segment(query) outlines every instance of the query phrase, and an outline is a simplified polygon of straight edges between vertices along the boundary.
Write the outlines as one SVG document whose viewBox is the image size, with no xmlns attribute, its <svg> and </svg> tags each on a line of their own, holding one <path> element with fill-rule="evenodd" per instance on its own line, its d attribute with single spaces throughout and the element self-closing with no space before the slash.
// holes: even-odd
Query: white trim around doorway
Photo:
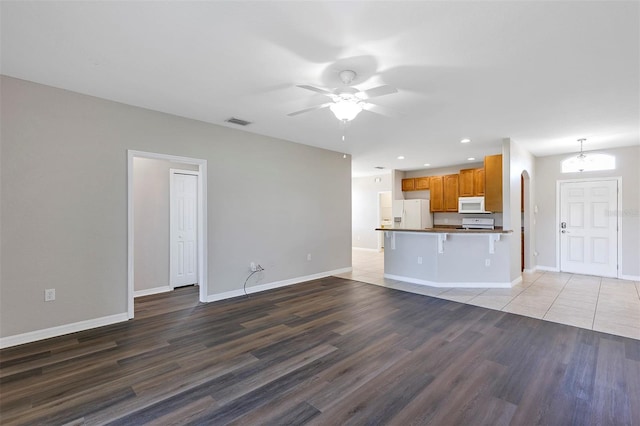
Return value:
<svg viewBox="0 0 640 426">
<path fill-rule="evenodd" d="M 129 319 L 134 318 L 134 236 L 133 177 L 133 158 L 142 158 L 155 159 L 188 164 L 197 165 L 200 176 L 198 180 L 198 259 L 199 300 L 203 303 L 207 302 L 208 287 L 207 282 L 207 206 L 207 160 L 156 153 L 132 150 L 127 150 L 127 267 L 127 315 Z"/>
</svg>

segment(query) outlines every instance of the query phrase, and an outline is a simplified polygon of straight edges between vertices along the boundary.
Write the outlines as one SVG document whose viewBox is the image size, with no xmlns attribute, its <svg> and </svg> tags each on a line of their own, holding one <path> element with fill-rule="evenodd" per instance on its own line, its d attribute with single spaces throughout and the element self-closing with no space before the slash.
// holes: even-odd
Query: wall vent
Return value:
<svg viewBox="0 0 640 426">
<path fill-rule="evenodd" d="M 225 120 L 226 122 L 242 126 L 246 126 L 253 123 L 248 121 L 234 117 L 228 118 L 230 119 Z"/>
</svg>

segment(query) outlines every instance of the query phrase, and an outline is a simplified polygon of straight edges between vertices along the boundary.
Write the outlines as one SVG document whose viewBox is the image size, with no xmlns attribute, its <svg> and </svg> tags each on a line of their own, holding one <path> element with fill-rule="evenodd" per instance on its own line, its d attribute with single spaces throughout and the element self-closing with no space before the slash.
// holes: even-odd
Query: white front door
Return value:
<svg viewBox="0 0 640 426">
<path fill-rule="evenodd" d="M 198 178 L 197 174 L 191 174 L 187 171 L 181 171 L 171 170 L 170 195 L 170 284 L 173 288 L 197 283 L 198 274 L 197 255 L 197 206 Z"/>
<path fill-rule="evenodd" d="M 566 272 L 611 277 L 617 277 L 617 244 L 618 233 L 617 228 L 618 182 L 614 179 L 609 180 L 568 182 L 560 183 L 560 270 Z"/>
</svg>

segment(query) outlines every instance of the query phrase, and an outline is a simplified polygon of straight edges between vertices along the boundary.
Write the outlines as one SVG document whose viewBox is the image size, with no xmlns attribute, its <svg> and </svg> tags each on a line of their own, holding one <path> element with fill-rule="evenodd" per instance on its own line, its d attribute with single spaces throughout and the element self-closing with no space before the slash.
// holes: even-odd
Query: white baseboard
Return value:
<svg viewBox="0 0 640 426">
<path fill-rule="evenodd" d="M 534 273 L 538 270 L 535 268 L 531 269 L 525 268 L 523 271 L 523 273 Z"/>
<path fill-rule="evenodd" d="M 94 319 L 58 326 L 26 333 L 0 338 L 0 348 L 5 348 L 59 336 L 113 324 L 115 323 L 127 321 L 128 317 L 127 313 L 123 313 Z"/>
<path fill-rule="evenodd" d="M 513 283 L 509 282 L 445 282 L 447 283 L 433 282 L 420 279 L 389 274 L 384 273 L 384 278 L 396 280 L 416 284 L 418 284 L 441 288 L 510 288 L 523 279 L 520 277 L 516 278 Z"/>
<path fill-rule="evenodd" d="M 381 250 L 369 248 L 353 247 L 352 246 L 352 250 L 362 251 L 371 252 L 380 253 L 381 251 Z"/>
<path fill-rule="evenodd" d="M 300 283 L 333 275 L 351 272 L 352 268 L 350 267 L 339 269 L 301 277 L 253 286 L 247 287 L 247 294 L 251 294 L 278 288 Z M 207 297 L 207 302 L 214 302 L 244 295 L 245 294 L 243 289 L 239 289 L 226 292 L 214 294 Z"/>
<path fill-rule="evenodd" d="M 162 287 L 157 287 L 153 288 L 134 291 L 134 298 L 150 295 L 162 293 L 171 291 L 174 289 L 170 286 L 160 286 Z"/>
<path fill-rule="evenodd" d="M 621 279 L 626 280 L 636 281 L 640 281 L 640 275 L 623 275 L 622 274 Z"/>
<path fill-rule="evenodd" d="M 555 272 L 560 272 L 560 269 L 556 267 L 552 267 L 544 266 L 537 265 L 535 270 Z M 634 275 L 630 275 L 622 274 L 619 279 L 634 281 L 640 281 L 640 276 Z M 617 277 L 613 277 L 611 278 L 615 278 Z"/>
<path fill-rule="evenodd" d="M 546 266 L 536 265 L 535 271 L 536 270 L 545 271 L 556 272 L 560 272 L 559 268 L 557 267 Z"/>
</svg>

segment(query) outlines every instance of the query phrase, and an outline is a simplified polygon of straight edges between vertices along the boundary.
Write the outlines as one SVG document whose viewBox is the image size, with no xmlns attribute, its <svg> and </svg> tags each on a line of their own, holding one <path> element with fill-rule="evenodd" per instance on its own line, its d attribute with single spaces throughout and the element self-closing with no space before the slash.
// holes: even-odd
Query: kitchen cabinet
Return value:
<svg viewBox="0 0 640 426">
<path fill-rule="evenodd" d="M 485 210 L 492 212 L 502 212 L 503 197 L 502 184 L 502 154 L 487 156 L 484 159 L 485 185 Z"/>
<path fill-rule="evenodd" d="M 484 168 L 478 168 L 474 170 L 474 184 L 475 196 L 485 196 L 485 172 Z"/>
<path fill-rule="evenodd" d="M 429 184 L 430 186 L 430 208 L 432 212 L 457 212 L 458 210 L 459 174 L 451 174 L 453 175 L 437 176 L 431 176 Z"/>
<path fill-rule="evenodd" d="M 424 190 L 428 190 L 429 188 L 430 177 L 417 177 L 415 178 L 410 178 L 402 179 L 402 191 L 411 191 Z"/>
<path fill-rule="evenodd" d="M 474 169 L 464 169 L 460 170 L 459 177 L 459 196 L 464 197 L 470 197 L 475 195 L 475 188 Z"/>
<path fill-rule="evenodd" d="M 458 212 L 459 182 L 459 174 L 453 174 L 451 175 L 445 175 L 443 181 L 443 197 L 444 211 L 449 212 Z"/>
<path fill-rule="evenodd" d="M 417 177 L 413 180 L 415 180 L 415 190 L 426 190 L 430 189 L 430 177 Z"/>
<path fill-rule="evenodd" d="M 415 190 L 415 179 L 413 178 L 408 178 L 406 179 L 402 179 L 402 191 L 411 191 Z"/>
<path fill-rule="evenodd" d="M 443 176 L 432 176 L 429 178 L 430 196 L 430 210 L 433 212 L 440 212 L 444 211 L 444 180 Z"/>
<path fill-rule="evenodd" d="M 484 196 L 485 179 L 484 168 L 475 168 L 473 169 L 466 169 L 460 170 L 459 177 L 459 197 Z"/>
</svg>

